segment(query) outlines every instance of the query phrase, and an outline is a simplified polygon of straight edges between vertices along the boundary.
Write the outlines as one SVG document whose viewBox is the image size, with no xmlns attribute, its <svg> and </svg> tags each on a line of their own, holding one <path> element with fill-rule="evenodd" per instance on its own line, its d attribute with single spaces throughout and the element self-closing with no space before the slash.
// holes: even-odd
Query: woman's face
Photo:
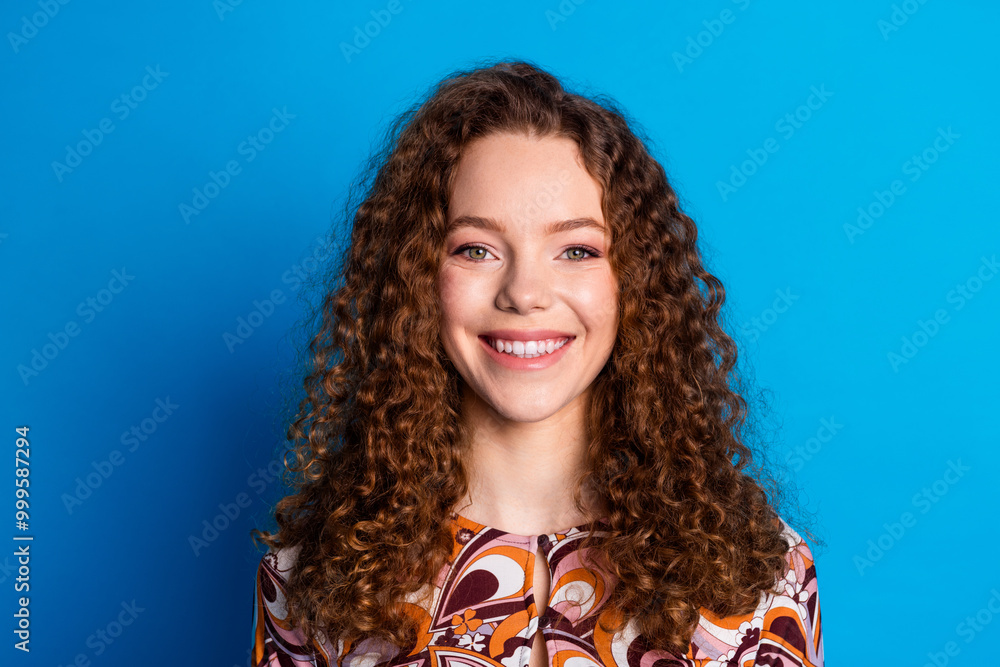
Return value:
<svg viewBox="0 0 1000 667">
<path fill-rule="evenodd" d="M 610 239 L 601 208 L 602 188 L 586 171 L 576 142 L 562 137 L 529 138 L 525 135 L 503 133 L 476 139 L 466 147 L 456 169 L 448 210 L 448 230 L 438 284 L 442 315 L 441 334 L 445 351 L 468 386 L 502 419 L 523 422 L 538 422 L 587 400 L 589 387 L 609 358 L 617 333 L 617 284 L 607 257 Z M 547 352 L 529 359 L 528 353 Z"/>
</svg>

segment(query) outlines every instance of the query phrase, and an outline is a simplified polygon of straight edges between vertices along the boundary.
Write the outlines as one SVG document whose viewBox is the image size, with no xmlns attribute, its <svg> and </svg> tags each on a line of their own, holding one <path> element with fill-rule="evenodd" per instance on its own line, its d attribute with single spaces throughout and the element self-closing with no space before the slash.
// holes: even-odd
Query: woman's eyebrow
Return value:
<svg viewBox="0 0 1000 667">
<path fill-rule="evenodd" d="M 504 225 L 494 218 L 478 216 L 463 215 L 456 218 L 447 224 L 448 233 L 464 227 L 469 227 L 502 233 L 506 232 Z M 585 217 L 551 222 L 546 228 L 546 235 L 550 235 L 582 228 L 594 228 L 600 231 L 605 231 L 604 226 L 593 218 Z"/>
</svg>

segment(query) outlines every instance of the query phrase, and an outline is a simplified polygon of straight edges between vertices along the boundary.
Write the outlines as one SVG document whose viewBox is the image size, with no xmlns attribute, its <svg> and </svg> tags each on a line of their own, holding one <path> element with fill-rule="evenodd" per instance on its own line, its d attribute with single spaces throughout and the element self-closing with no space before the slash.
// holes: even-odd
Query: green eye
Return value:
<svg viewBox="0 0 1000 667">
<path fill-rule="evenodd" d="M 569 259 L 576 260 L 586 259 L 585 254 L 595 258 L 602 256 L 597 251 L 587 246 L 575 246 L 570 248 L 565 251 L 569 254 L 576 252 L 582 253 L 580 255 L 574 256 L 570 255 Z"/>
<path fill-rule="evenodd" d="M 564 251 L 570 260 L 577 262 L 589 258 L 598 258 L 602 256 L 598 251 L 588 246 L 573 246 Z M 485 246 L 467 244 L 457 249 L 454 254 L 456 255 L 471 254 L 465 255 L 471 260 L 477 262 L 484 261 L 489 251 Z M 570 253 L 579 253 L 574 256 Z"/>
<path fill-rule="evenodd" d="M 484 261 L 485 255 L 489 252 L 488 249 L 482 246 L 468 244 L 458 248 L 455 252 L 456 255 L 463 255 L 470 251 L 484 253 L 477 255 L 465 255 L 473 261 Z"/>
</svg>

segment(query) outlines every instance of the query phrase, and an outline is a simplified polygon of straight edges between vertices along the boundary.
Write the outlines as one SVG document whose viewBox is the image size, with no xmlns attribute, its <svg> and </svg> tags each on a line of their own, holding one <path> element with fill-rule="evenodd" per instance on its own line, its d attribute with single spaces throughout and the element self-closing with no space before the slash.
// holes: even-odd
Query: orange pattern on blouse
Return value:
<svg viewBox="0 0 1000 667">
<path fill-rule="evenodd" d="M 368 667 L 383 662 L 389 667 L 526 667 L 536 631 L 542 631 L 550 667 L 697 667 L 769 665 L 787 667 L 823 667 L 823 641 L 815 565 L 809 547 L 782 518 L 783 533 L 790 547 L 785 557 L 791 567 L 779 583 L 780 595 L 766 594 L 756 609 L 748 614 L 722 618 L 703 608 L 687 654 L 682 656 L 663 650 L 649 650 L 630 624 L 617 635 L 602 631 L 598 619 L 615 583 L 607 576 L 597 576 L 583 567 L 581 543 L 587 532 L 583 527 L 546 535 L 522 536 L 485 526 L 456 515 L 451 521 L 455 547 L 452 558 L 427 591 L 428 606 L 411 602 L 406 608 L 420 623 L 420 638 L 414 651 L 402 656 L 396 647 L 373 638 L 349 645 L 322 639 L 308 643 L 300 631 L 285 621 L 285 575 L 294 563 L 294 550 L 269 551 L 261 558 L 255 585 L 253 627 L 253 664 L 258 667 Z M 545 613 L 538 617 L 533 597 L 534 558 L 539 547 L 547 560 L 552 583 Z"/>
</svg>

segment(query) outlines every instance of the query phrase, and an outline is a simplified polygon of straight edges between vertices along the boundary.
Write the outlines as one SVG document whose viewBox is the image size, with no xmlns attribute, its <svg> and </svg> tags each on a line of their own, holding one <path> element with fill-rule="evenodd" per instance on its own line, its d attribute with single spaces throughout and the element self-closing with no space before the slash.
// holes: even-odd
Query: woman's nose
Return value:
<svg viewBox="0 0 1000 667">
<path fill-rule="evenodd" d="M 497 306 L 503 309 L 513 309 L 523 314 L 535 308 L 547 308 L 551 301 L 552 277 L 546 270 L 544 265 L 541 261 L 521 257 L 514 259 L 505 267 L 497 297 Z"/>
</svg>

